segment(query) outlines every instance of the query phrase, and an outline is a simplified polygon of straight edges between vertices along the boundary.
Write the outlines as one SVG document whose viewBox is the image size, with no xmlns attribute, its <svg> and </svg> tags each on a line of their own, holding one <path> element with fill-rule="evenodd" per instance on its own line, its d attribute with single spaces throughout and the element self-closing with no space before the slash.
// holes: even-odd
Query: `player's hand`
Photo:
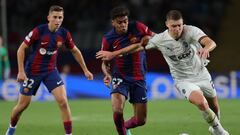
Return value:
<svg viewBox="0 0 240 135">
<path fill-rule="evenodd" d="M 109 88 L 110 88 L 111 80 L 112 82 L 112 77 L 110 75 L 106 75 L 103 79 L 105 85 Z"/>
<path fill-rule="evenodd" d="M 107 61 L 111 60 L 115 57 L 113 52 L 105 51 L 98 51 L 96 54 L 96 58 L 99 59 Z"/>
<path fill-rule="evenodd" d="M 88 70 L 84 72 L 85 75 L 88 80 L 93 80 L 93 74 L 89 71 Z"/>
<path fill-rule="evenodd" d="M 205 59 L 206 59 L 210 57 L 209 50 L 204 48 L 202 48 L 198 50 L 198 54 L 200 58 Z"/>
<path fill-rule="evenodd" d="M 146 46 L 148 43 L 150 39 L 150 36 L 144 36 L 141 40 L 141 42 L 140 42 L 142 46 Z"/>
<path fill-rule="evenodd" d="M 25 73 L 26 72 L 18 72 L 17 79 L 18 82 L 22 82 L 28 79 Z"/>
</svg>

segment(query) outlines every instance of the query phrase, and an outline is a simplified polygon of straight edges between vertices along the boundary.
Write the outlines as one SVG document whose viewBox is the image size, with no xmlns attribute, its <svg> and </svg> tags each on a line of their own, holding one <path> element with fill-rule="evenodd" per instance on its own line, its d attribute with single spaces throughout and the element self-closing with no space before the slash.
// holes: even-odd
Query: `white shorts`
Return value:
<svg viewBox="0 0 240 135">
<path fill-rule="evenodd" d="M 214 87 L 214 85 L 211 79 L 211 76 L 205 74 L 205 76 L 200 78 L 194 78 L 190 80 L 191 79 L 185 80 L 179 80 L 175 81 L 175 86 L 179 93 L 185 97 L 188 100 L 191 93 L 191 92 L 196 91 L 202 91 L 205 97 L 215 97 L 216 95 L 216 91 Z"/>
</svg>

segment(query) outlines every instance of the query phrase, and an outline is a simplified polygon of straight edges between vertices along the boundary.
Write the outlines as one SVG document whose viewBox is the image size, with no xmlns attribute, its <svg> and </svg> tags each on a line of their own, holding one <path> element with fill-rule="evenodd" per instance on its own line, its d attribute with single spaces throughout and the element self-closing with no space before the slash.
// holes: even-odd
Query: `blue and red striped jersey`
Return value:
<svg viewBox="0 0 240 135">
<path fill-rule="evenodd" d="M 119 50 L 132 44 L 140 42 L 142 37 L 146 36 L 146 35 L 150 36 L 152 35 L 152 31 L 148 29 L 149 28 L 142 23 L 137 21 L 130 21 L 128 25 L 128 30 L 126 34 L 120 35 L 116 32 L 114 28 L 108 32 L 103 36 L 102 43 L 102 50 L 107 51 L 114 51 Z M 146 61 L 145 51 L 140 51 L 138 52 L 137 52 L 119 57 L 114 58 L 112 64 L 111 63 L 112 71 L 112 75 L 115 76 L 119 76 L 125 79 L 126 80 L 131 81 L 144 80 L 145 78 L 145 74 L 147 66 Z"/>
<path fill-rule="evenodd" d="M 48 27 L 48 24 L 44 24 L 36 27 L 26 36 L 24 42 L 27 46 L 31 47 L 29 56 L 28 57 L 26 61 L 25 67 L 25 71 L 34 75 L 41 74 L 39 73 L 49 72 L 53 71 L 56 67 L 57 58 L 58 52 L 58 48 L 64 45 L 69 49 L 72 49 L 75 45 L 74 41 L 72 39 L 70 32 L 64 28 L 60 27 L 56 32 L 51 32 Z"/>
</svg>

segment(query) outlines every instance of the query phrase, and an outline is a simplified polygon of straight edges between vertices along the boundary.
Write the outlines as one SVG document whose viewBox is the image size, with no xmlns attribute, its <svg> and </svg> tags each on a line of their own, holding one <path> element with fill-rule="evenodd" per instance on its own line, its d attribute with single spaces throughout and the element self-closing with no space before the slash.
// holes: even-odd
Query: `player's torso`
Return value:
<svg viewBox="0 0 240 135">
<path fill-rule="evenodd" d="M 171 73 L 174 78 L 175 79 L 182 78 L 187 77 L 185 78 L 191 77 L 194 75 L 198 75 L 202 70 L 205 67 L 201 65 L 201 60 L 197 54 L 197 50 L 202 46 L 199 43 L 193 40 L 189 37 L 187 35 L 183 34 L 180 39 L 176 40 L 169 38 L 164 39 L 166 40 L 162 40 L 161 45 L 159 48 L 163 54 L 163 55 L 167 62 L 170 68 Z"/>
<path fill-rule="evenodd" d="M 113 60 L 114 64 L 113 65 L 113 73 L 117 75 L 119 75 L 128 80 L 142 80 L 146 77 L 144 77 L 146 68 L 146 62 L 145 53 L 144 51 L 140 51 L 140 52 L 131 53 L 127 55 L 121 56 L 123 57 L 118 57 Z M 106 37 L 110 45 L 110 50 L 108 51 L 114 51 L 119 50 L 132 44 L 140 42 L 141 38 L 144 36 L 137 28 L 134 24 L 129 24 L 128 31 L 126 34 L 122 35 L 117 34 L 114 30 L 110 32 L 112 33 L 107 37 Z"/>
<path fill-rule="evenodd" d="M 44 72 L 49 72 L 55 69 L 56 67 L 56 61 L 58 52 L 58 48 L 62 46 L 64 42 L 64 35 L 62 31 L 60 30 L 59 30 L 55 32 L 50 32 L 48 28 L 46 27 L 40 27 L 39 29 L 39 33 L 38 40 L 32 43 L 30 50 L 30 54 L 27 60 L 26 67 L 26 71 L 30 71 L 34 74 L 38 74 Z"/>
</svg>

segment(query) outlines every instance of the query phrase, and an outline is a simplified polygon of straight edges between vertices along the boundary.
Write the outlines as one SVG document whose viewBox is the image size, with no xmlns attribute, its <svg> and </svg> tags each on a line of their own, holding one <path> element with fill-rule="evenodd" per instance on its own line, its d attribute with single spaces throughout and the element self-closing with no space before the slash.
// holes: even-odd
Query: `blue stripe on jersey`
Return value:
<svg viewBox="0 0 240 135">
<path fill-rule="evenodd" d="M 113 61 L 113 75 L 115 76 L 119 76 L 125 79 L 130 81 L 143 80 L 145 79 L 146 65 L 146 63 L 145 52 L 143 51 L 139 52 L 138 52 L 121 57 L 115 58 Z M 118 35 L 120 34 L 116 33 L 114 28 L 106 34 L 105 33 L 104 37 L 109 45 L 109 46 L 110 47 L 105 50 L 112 51 L 118 50 L 120 49 L 128 46 L 134 43 L 140 42 L 141 38 L 146 35 L 146 34 L 139 30 L 139 29 L 136 22 L 129 22 L 128 31 L 127 33 L 123 35 Z"/>
<path fill-rule="evenodd" d="M 49 72 L 53 71 L 56 67 L 56 61 L 58 50 L 59 45 L 61 45 L 65 43 L 67 39 L 67 35 L 68 31 L 61 27 L 55 32 L 51 32 L 48 28 L 48 25 L 47 24 L 41 25 L 40 25 L 33 30 L 34 33 L 36 29 L 38 33 L 39 34 L 34 34 L 38 36 L 36 37 L 30 37 L 30 40 L 35 40 L 28 43 L 31 48 L 31 51 L 29 56 L 26 62 L 26 67 L 25 65 L 26 71 L 26 72 L 30 72 L 33 74 L 39 74 L 45 72 Z"/>
</svg>

